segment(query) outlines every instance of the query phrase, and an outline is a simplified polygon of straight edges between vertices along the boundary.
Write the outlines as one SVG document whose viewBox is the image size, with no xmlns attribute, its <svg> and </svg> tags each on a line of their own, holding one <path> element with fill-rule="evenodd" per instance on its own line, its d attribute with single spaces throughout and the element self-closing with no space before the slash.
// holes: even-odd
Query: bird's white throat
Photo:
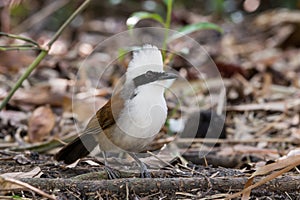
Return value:
<svg viewBox="0 0 300 200">
<path fill-rule="evenodd" d="M 124 133 L 137 138 L 153 138 L 160 130 L 164 124 L 167 116 L 167 108 L 164 96 L 165 87 L 164 86 L 164 81 L 158 81 L 142 85 L 134 89 L 134 97 L 125 100 L 124 108 L 116 122 L 118 126 Z M 150 45 L 144 45 L 141 50 L 134 53 L 132 61 L 129 64 L 126 74 L 126 81 L 123 87 L 132 87 L 131 83 L 135 77 L 145 73 L 150 70 L 157 72 L 163 72 L 163 64 L 161 52 L 159 51 L 157 47 Z"/>
<path fill-rule="evenodd" d="M 144 85 L 136 89 L 138 90 L 136 96 L 132 99 L 126 101 L 125 106 L 118 120 L 117 119 L 117 124 L 122 131 L 127 134 L 134 137 L 141 138 L 151 138 L 160 131 L 165 122 L 167 115 L 167 108 L 165 99 L 163 94 L 164 92 L 164 88 L 160 86 L 154 85 Z"/>
</svg>

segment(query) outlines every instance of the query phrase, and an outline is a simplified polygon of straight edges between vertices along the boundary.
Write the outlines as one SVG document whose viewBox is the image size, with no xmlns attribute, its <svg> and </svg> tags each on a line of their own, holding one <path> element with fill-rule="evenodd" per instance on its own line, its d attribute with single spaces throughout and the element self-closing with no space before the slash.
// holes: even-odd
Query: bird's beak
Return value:
<svg viewBox="0 0 300 200">
<path fill-rule="evenodd" d="M 160 77 L 159 75 L 158 80 L 164 80 L 171 79 L 175 79 L 179 76 L 173 73 L 165 72 L 162 73 L 160 73 Z"/>
</svg>

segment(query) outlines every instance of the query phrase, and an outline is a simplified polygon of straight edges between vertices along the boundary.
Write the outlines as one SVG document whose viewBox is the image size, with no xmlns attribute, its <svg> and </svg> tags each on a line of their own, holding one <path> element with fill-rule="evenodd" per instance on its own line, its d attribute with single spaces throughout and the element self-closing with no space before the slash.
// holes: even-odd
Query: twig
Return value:
<svg viewBox="0 0 300 200">
<path fill-rule="evenodd" d="M 22 84 L 23 82 L 39 64 L 48 53 L 52 45 L 57 39 L 64 30 L 73 19 L 88 5 L 91 0 L 86 0 L 67 20 L 60 28 L 48 43 L 47 42 L 46 48 L 43 48 L 38 56 L 31 64 L 27 69 L 25 72 L 19 79 L 15 85 L 6 97 L 2 102 L 0 106 L 0 110 L 2 110 L 6 105 L 16 91 Z"/>
<path fill-rule="evenodd" d="M 174 166 L 167 162 L 163 160 L 151 152 L 149 151 L 147 151 L 147 153 L 154 157 L 158 160 L 165 164 L 166 165 L 170 167 L 174 170 L 176 169 Z"/>
<path fill-rule="evenodd" d="M 29 38 L 18 35 L 10 34 L 2 32 L 0 32 L 0 36 L 4 36 L 14 39 L 16 39 L 31 43 L 38 47 L 39 47 L 39 44 L 33 40 Z"/>
<path fill-rule="evenodd" d="M 126 200 L 129 200 L 129 192 L 128 183 L 125 184 L 126 188 Z"/>
<path fill-rule="evenodd" d="M 266 142 L 273 143 L 298 143 L 300 142 L 294 139 L 284 138 L 257 138 L 245 140 L 238 140 L 222 139 L 204 138 L 180 138 L 176 140 L 176 143 L 215 143 L 219 143 L 223 144 L 224 143 L 228 144 L 233 143 L 231 144 L 248 143 Z"/>
<path fill-rule="evenodd" d="M 40 50 L 40 48 L 35 46 L 29 45 L 20 45 L 16 46 L 12 45 L 10 46 L 0 46 L 0 51 L 4 51 L 19 50 Z"/>
<path fill-rule="evenodd" d="M 8 182 L 21 186 L 30 190 L 31 191 L 33 191 L 47 198 L 52 200 L 56 200 L 56 198 L 52 195 L 50 195 L 35 187 L 27 183 L 23 182 L 22 181 L 10 178 L 3 178 L 3 181 Z"/>
</svg>

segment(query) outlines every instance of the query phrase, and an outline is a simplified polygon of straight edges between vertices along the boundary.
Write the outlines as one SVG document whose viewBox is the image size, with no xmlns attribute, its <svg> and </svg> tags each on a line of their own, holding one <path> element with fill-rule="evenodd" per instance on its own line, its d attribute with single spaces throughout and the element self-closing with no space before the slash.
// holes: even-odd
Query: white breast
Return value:
<svg viewBox="0 0 300 200">
<path fill-rule="evenodd" d="M 115 130 L 113 132 L 117 134 L 121 131 L 123 134 L 122 143 L 132 144 L 132 147 L 128 147 L 127 151 L 128 150 L 133 149 L 141 149 L 152 141 L 157 133 L 158 133 L 164 124 L 167 116 L 167 109 L 166 102 L 164 96 L 164 88 L 160 85 L 154 83 L 139 87 L 136 96 L 126 102 L 124 110 L 120 113 L 120 117 L 117 119 L 116 124 Z"/>
</svg>

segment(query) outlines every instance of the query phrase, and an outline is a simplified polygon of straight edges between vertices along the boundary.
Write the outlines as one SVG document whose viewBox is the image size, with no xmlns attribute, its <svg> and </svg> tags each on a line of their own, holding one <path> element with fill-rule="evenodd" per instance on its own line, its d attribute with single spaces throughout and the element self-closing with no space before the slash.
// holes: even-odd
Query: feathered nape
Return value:
<svg viewBox="0 0 300 200">
<path fill-rule="evenodd" d="M 133 58 L 129 64 L 128 67 L 126 75 L 126 81 L 129 81 L 138 76 L 150 70 L 152 71 L 159 72 L 163 72 L 163 65 L 162 56 L 160 50 L 155 46 L 148 44 L 144 44 L 141 49 L 134 52 L 133 54 Z"/>
</svg>

